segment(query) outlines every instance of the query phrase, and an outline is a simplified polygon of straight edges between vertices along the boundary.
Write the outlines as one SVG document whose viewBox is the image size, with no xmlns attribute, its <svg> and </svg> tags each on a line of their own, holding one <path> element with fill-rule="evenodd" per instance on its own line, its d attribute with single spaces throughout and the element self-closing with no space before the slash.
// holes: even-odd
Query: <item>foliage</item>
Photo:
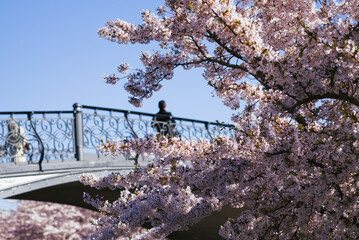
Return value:
<svg viewBox="0 0 359 240">
<path fill-rule="evenodd" d="M 18 209 L 0 213 L 0 239 L 8 240 L 33 239 L 57 239 L 72 240 L 79 239 L 83 239 L 89 236 L 95 231 L 91 222 L 100 216 L 97 212 L 77 207 L 66 205 L 52 203 L 32 201 L 20 201 Z"/>
<path fill-rule="evenodd" d="M 172 78 L 175 68 L 190 69 L 194 67 L 204 69 L 204 77 L 227 107 L 239 110 L 241 102 L 245 102 L 244 111 L 232 117 L 237 130 L 234 138 L 219 136 L 212 142 L 199 142 L 183 141 L 177 138 L 151 138 L 105 143 L 101 147 L 105 153 L 122 154 L 132 151 L 154 154 L 158 156 L 152 164 L 138 169 L 127 175 L 113 174 L 100 180 L 88 174 L 81 177 L 84 183 L 99 188 L 125 189 L 117 201 L 109 202 L 86 196 L 86 200 L 101 210 L 105 214 L 99 224 L 100 230 L 92 237 L 111 238 L 111 234 L 118 235 L 130 234 L 134 228 L 149 221 L 153 227 L 147 232 L 133 235 L 139 239 L 160 239 L 177 230 L 183 230 L 226 205 L 243 209 L 243 214 L 236 219 L 228 219 L 221 228 L 220 234 L 228 239 L 357 239 L 359 235 L 359 163 L 358 85 L 359 67 L 359 0 L 272 0 L 166 0 L 163 7 L 159 7 L 157 14 L 147 11 L 142 12 L 143 24 L 136 26 L 121 20 L 110 21 L 105 28 L 99 30 L 99 36 L 121 44 L 158 42 L 161 49 L 153 53 L 142 53 L 140 57 L 145 69 L 130 71 L 129 64 L 122 64 L 118 70 L 127 74 L 125 87 L 132 95 L 130 102 L 138 106 L 160 88 L 163 80 Z M 109 75 L 104 79 L 112 85 L 121 79 L 115 75 Z"/>
</svg>

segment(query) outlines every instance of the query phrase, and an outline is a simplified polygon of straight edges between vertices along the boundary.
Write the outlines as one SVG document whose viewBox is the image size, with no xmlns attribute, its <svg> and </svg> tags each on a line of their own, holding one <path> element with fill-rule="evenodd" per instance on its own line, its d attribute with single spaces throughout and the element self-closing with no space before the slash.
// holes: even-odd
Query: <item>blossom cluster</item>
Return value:
<svg viewBox="0 0 359 240">
<path fill-rule="evenodd" d="M 99 30 L 100 36 L 120 44 L 158 42 L 161 50 L 153 53 L 143 53 L 140 57 L 145 69 L 127 73 L 125 88 L 132 95 L 131 102 L 137 105 L 160 89 L 162 80 L 172 78 L 175 68 L 204 68 L 203 75 L 218 97 L 222 98 L 225 105 L 233 109 L 239 109 L 242 103 L 245 109 L 232 117 L 237 132 L 233 138 L 218 136 L 211 142 L 202 141 L 194 142 L 173 138 L 159 137 L 103 143 L 100 148 L 107 154 L 147 153 L 156 156 L 153 162 L 126 175 L 114 174 L 98 179 L 91 175 L 84 175 L 81 181 L 94 187 L 116 189 L 121 192 L 121 197 L 113 203 L 86 195 L 86 200 L 104 213 L 101 222 L 102 226 L 96 236 L 107 237 L 130 234 L 132 229 L 145 223 L 150 223 L 152 227 L 146 233 L 132 234 L 137 239 L 163 238 L 174 231 L 183 230 L 226 205 L 243 209 L 241 215 L 222 224 L 220 234 L 227 239 L 324 239 L 330 237 L 336 239 L 357 239 L 359 235 L 359 26 L 358 0 L 326 1 L 298 0 L 265 1 L 243 0 L 224 1 L 220 0 L 165 0 L 157 15 L 148 11 L 142 12 L 143 24 L 136 26 L 120 20 L 108 22 L 107 27 Z"/>
<path fill-rule="evenodd" d="M 70 239 L 68 240 L 83 239 L 88 237 L 95 231 L 91 222 L 98 218 L 100 214 L 95 211 L 67 205 L 52 203 L 32 201 L 19 201 L 17 209 L 9 212 L 0 211 L 0 239 L 6 239 L 10 240 L 19 239 Z"/>
</svg>

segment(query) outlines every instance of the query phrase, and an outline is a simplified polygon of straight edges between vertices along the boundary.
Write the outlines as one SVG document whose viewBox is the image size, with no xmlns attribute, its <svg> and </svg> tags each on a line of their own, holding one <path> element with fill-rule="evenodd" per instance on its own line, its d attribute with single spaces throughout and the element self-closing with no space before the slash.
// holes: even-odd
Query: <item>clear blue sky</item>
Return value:
<svg viewBox="0 0 359 240">
<path fill-rule="evenodd" d="M 159 0 L 57 0 L 0 0 L 0 26 L 1 30 L 0 47 L 0 79 L 1 83 L 0 106 L 0 111 L 37 110 L 71 110 L 73 103 L 78 102 L 82 104 L 133 110 L 147 112 L 157 112 L 157 102 L 162 99 L 167 101 L 168 109 L 174 116 L 191 118 L 212 121 L 216 120 L 229 122 L 233 111 L 223 105 L 220 99 L 212 96 L 212 90 L 202 76 L 202 70 L 176 71 L 173 79 L 165 82 L 163 88 L 154 94 L 152 98 L 145 101 L 143 108 L 136 108 L 128 103 L 128 94 L 123 88 L 123 84 L 111 85 L 105 84 L 101 78 L 102 74 L 110 74 L 116 72 L 117 66 L 125 61 L 134 66 L 140 67 L 138 58 L 140 51 L 152 51 L 157 45 L 120 45 L 98 37 L 97 32 L 99 28 L 104 27 L 106 22 L 118 18 L 133 23 L 140 23 L 140 10 L 153 10 L 163 2 Z"/>
</svg>

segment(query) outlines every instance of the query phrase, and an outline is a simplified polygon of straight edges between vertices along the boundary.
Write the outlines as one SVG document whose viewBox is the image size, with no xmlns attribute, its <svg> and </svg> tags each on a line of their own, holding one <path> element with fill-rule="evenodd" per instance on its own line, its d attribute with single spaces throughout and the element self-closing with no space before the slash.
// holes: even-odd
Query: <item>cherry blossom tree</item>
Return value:
<svg viewBox="0 0 359 240">
<path fill-rule="evenodd" d="M 85 239 L 95 232 L 94 224 L 101 215 L 99 212 L 69 205 L 46 202 L 23 200 L 18 202 L 18 208 L 15 210 L 10 210 L 0 209 L 0 239 L 5 240 L 25 240 L 29 239 L 34 240 L 57 240 L 61 239 L 66 240 L 76 240 Z M 137 227 L 132 234 L 139 234 L 145 232 L 146 228 Z M 114 239 L 121 240 L 129 239 L 126 237 L 117 237 Z"/>
<path fill-rule="evenodd" d="M 95 221 L 100 215 L 98 212 L 77 207 L 66 205 L 53 203 L 32 201 L 19 201 L 18 209 L 7 212 L 4 211 L 0 212 L 0 239 L 8 240 L 23 239 L 58 239 L 64 239 L 68 240 L 83 239 L 90 236 L 94 231 L 92 221 Z"/>
<path fill-rule="evenodd" d="M 156 12 L 142 11 L 143 24 L 134 25 L 121 20 L 110 21 L 105 28 L 98 30 L 101 37 L 120 44 L 159 42 L 159 50 L 151 53 L 144 52 L 139 56 L 145 68 L 132 70 L 127 62 L 119 66 L 118 70 L 124 77 L 112 74 L 104 77 L 107 83 L 114 84 L 122 79 L 126 79 L 125 88 L 131 95 L 130 102 L 137 106 L 161 88 L 163 80 L 172 78 L 176 68 L 204 68 L 203 75 L 218 97 L 222 98 L 225 105 L 239 112 L 232 117 L 235 127 L 235 137 L 217 136 L 214 141 L 185 141 L 178 138 L 154 137 L 105 143 L 100 147 L 105 154 L 127 154 L 132 151 L 157 155 L 154 162 L 124 175 L 115 173 L 103 178 L 87 175 L 82 175 L 82 182 L 97 188 L 108 188 L 121 190 L 121 197 L 112 203 L 86 194 L 85 200 L 105 213 L 98 223 L 99 230 L 92 238 L 110 239 L 114 236 L 130 234 L 135 228 L 149 222 L 152 227 L 146 232 L 132 235 L 133 239 L 160 239 L 177 230 L 183 230 L 226 205 L 244 209 L 239 217 L 224 222 L 219 234 L 229 239 L 358 239 L 359 235 L 359 87 L 359 0 L 166 0 Z"/>
</svg>

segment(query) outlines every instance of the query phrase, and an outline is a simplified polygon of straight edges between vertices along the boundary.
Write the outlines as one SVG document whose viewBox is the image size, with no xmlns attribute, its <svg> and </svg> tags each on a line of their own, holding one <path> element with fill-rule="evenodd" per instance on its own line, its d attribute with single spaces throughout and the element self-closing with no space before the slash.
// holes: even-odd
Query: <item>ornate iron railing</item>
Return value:
<svg viewBox="0 0 359 240">
<path fill-rule="evenodd" d="M 7 163 L 11 162 L 16 164 L 37 163 L 42 171 L 42 162 L 50 161 L 54 159 L 75 159 L 79 161 L 84 160 L 85 154 L 90 154 L 97 153 L 96 147 L 100 144 L 100 140 L 113 140 L 123 138 L 134 138 L 143 137 L 147 135 L 165 134 L 179 136 L 185 139 L 212 139 L 220 134 L 225 135 L 233 135 L 233 126 L 211 122 L 202 121 L 191 119 L 174 117 L 172 121 L 166 122 L 157 122 L 154 114 L 116 109 L 73 104 L 73 111 L 47 111 L 25 112 L 0 112 L 0 163 Z M 133 159 L 137 160 L 138 155 Z"/>
<path fill-rule="evenodd" d="M 52 159 L 63 159 L 74 158 L 73 123 L 73 111 L 39 111 L 37 112 L 0 112 L 0 163 L 6 163 L 13 162 L 17 164 L 28 163 L 39 163 L 41 171 L 41 165 L 43 161 L 48 161 Z"/>
</svg>

